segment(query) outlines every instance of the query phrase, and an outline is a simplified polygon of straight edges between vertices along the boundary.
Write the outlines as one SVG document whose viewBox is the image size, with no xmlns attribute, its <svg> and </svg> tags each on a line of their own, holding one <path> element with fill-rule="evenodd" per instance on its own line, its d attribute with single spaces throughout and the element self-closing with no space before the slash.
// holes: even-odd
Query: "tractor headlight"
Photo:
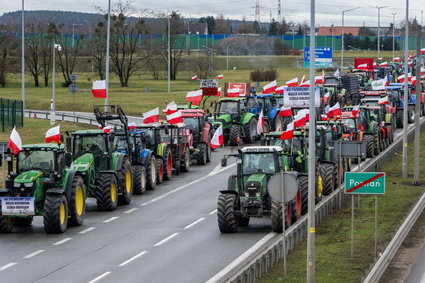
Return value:
<svg viewBox="0 0 425 283">
<path fill-rule="evenodd" d="M 257 192 L 256 195 L 256 197 L 260 197 L 260 192 Z"/>
<path fill-rule="evenodd" d="M 14 183 L 14 186 L 15 188 L 19 188 L 21 185 L 21 183 Z"/>
<path fill-rule="evenodd" d="M 27 183 L 24 183 L 24 186 L 27 188 L 29 188 L 33 186 L 33 183 L 31 182 Z"/>
<path fill-rule="evenodd" d="M 247 192 L 245 192 L 245 197 L 249 197 L 249 193 Z"/>
</svg>

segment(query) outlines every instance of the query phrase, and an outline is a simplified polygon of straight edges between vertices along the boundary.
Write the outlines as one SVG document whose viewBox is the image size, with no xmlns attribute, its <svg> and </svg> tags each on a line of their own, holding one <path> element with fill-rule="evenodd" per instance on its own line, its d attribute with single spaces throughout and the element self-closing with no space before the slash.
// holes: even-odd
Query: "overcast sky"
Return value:
<svg viewBox="0 0 425 283">
<path fill-rule="evenodd" d="M 345 26 L 356 25 L 377 26 L 377 9 L 372 6 L 389 6 L 381 10 L 381 26 L 388 26 L 392 21 L 392 13 L 396 13 L 396 27 L 405 17 L 405 0 L 316 0 L 316 26 L 328 26 L 333 23 L 337 26 L 341 26 L 341 11 L 357 7 L 362 8 L 345 14 Z M 225 18 L 240 19 L 244 16 L 249 20 L 254 20 L 255 6 L 256 0 L 180 0 L 176 1 L 164 0 L 133 0 L 134 6 L 140 11 L 148 9 L 160 12 L 175 10 L 179 11 L 184 17 L 198 17 L 210 15 L 217 16 L 223 14 Z M 96 5 L 107 9 L 108 0 L 26 0 L 25 5 L 25 10 L 56 10 L 86 12 L 97 13 Z M 310 0 L 281 0 L 282 14 L 287 20 L 298 22 L 309 21 Z M 270 11 L 275 19 L 277 17 L 277 10 L 278 0 L 258 0 L 260 5 L 260 20 L 267 23 L 270 19 Z M 425 10 L 425 0 L 410 0 L 409 18 L 417 18 L 420 24 L 421 18 L 421 10 Z M 0 15 L 6 12 L 21 10 L 21 0 L 1 0 Z M 112 5 L 117 2 L 112 0 Z"/>
</svg>

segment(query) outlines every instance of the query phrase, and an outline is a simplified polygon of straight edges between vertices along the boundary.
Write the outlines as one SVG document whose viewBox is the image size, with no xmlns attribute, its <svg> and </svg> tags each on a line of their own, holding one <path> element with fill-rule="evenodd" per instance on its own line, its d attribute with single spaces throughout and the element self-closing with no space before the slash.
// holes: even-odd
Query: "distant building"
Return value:
<svg viewBox="0 0 425 283">
<path fill-rule="evenodd" d="M 319 27 L 319 31 L 318 35 L 321 36 L 341 36 L 342 32 L 342 27 L 332 26 L 328 27 Z M 360 31 L 360 27 L 356 27 L 344 26 L 344 34 L 350 34 L 350 33 L 354 36 L 358 36 Z"/>
<path fill-rule="evenodd" d="M 208 28 L 207 24 L 203 22 L 199 23 L 200 22 L 190 23 L 192 22 L 187 22 L 186 25 L 188 34 L 195 34 L 208 35 Z"/>
</svg>

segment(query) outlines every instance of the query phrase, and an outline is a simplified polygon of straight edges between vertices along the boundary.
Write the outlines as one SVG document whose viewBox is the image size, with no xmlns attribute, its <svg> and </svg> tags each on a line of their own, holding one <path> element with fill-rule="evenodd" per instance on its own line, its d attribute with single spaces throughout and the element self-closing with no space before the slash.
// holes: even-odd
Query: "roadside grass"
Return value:
<svg viewBox="0 0 425 283">
<path fill-rule="evenodd" d="M 355 196 L 355 228 L 354 259 L 350 257 L 351 245 L 351 200 L 347 201 L 342 209 L 335 212 L 317 227 L 315 246 L 316 247 L 315 276 L 316 282 L 359 282 L 374 259 L 374 224 L 375 196 L 360 196 L 360 208 L 357 207 L 359 197 Z M 410 208 L 416 201 L 424 189 L 425 173 L 423 169 L 425 165 L 425 154 L 420 155 L 420 176 L 421 186 L 412 186 L 413 172 L 413 142 L 408 145 L 408 168 L 409 176 L 406 180 L 401 177 L 401 158 L 400 154 L 395 155 L 380 171 L 386 172 L 386 194 L 378 197 L 378 253 L 385 247 L 385 243 L 390 241 L 393 234 Z M 257 281 L 262 283 L 279 282 L 306 282 L 306 240 L 289 253 L 287 258 L 288 268 L 288 277 L 283 279 L 283 262 L 278 263 L 271 271 Z M 421 147 L 425 147 L 425 134 L 421 134 Z"/>
</svg>

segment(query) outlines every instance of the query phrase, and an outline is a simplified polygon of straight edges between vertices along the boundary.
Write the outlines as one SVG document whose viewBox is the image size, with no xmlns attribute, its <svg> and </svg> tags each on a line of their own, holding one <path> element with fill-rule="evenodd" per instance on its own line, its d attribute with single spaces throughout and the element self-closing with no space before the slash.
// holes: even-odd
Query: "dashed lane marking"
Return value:
<svg viewBox="0 0 425 283">
<path fill-rule="evenodd" d="M 64 239 L 59 241 L 52 244 L 53 245 L 55 246 L 60 245 L 67 242 L 71 240 L 73 238 L 66 238 Z"/>
<path fill-rule="evenodd" d="M 192 227 L 198 223 L 204 220 L 205 218 L 206 217 L 202 217 L 192 223 L 188 225 L 185 227 L 184 228 L 184 229 L 188 229 Z"/>
<path fill-rule="evenodd" d="M 92 280 L 87 283 L 92 283 L 96 282 L 105 277 L 111 273 L 109 270 L 108 272 L 106 272 Z"/>
<path fill-rule="evenodd" d="M 153 246 L 156 246 L 154 247 L 159 246 L 163 244 L 169 240 L 173 238 L 179 234 L 180 233 L 175 233 L 173 234 L 157 243 Z"/>
<path fill-rule="evenodd" d="M 102 222 L 107 223 L 108 223 L 113 221 L 119 218 L 120 217 L 114 216 L 116 217 L 112 217 Z"/>
<path fill-rule="evenodd" d="M 84 234 L 96 229 L 96 227 L 90 227 L 84 230 L 79 232 L 79 234 Z"/>
<path fill-rule="evenodd" d="M 139 209 L 137 208 L 133 208 L 131 209 L 130 209 L 124 212 L 126 214 L 132 213 L 133 212 Z"/>
<path fill-rule="evenodd" d="M 208 214 L 211 215 L 212 215 L 216 213 L 217 211 L 217 209 L 216 209 L 212 211 Z"/>
<path fill-rule="evenodd" d="M 147 253 L 147 251 L 143 251 L 124 262 L 119 265 L 119 267 L 123 266 L 129 263 L 143 255 Z"/>
<path fill-rule="evenodd" d="M 28 254 L 28 255 L 24 257 L 24 259 L 28 259 L 38 255 L 44 252 L 46 250 L 39 250 L 34 252 L 30 254 Z"/>
<path fill-rule="evenodd" d="M 16 262 L 13 262 L 9 263 L 1 267 L 0 266 L 0 271 L 2 271 L 17 264 Z"/>
</svg>

